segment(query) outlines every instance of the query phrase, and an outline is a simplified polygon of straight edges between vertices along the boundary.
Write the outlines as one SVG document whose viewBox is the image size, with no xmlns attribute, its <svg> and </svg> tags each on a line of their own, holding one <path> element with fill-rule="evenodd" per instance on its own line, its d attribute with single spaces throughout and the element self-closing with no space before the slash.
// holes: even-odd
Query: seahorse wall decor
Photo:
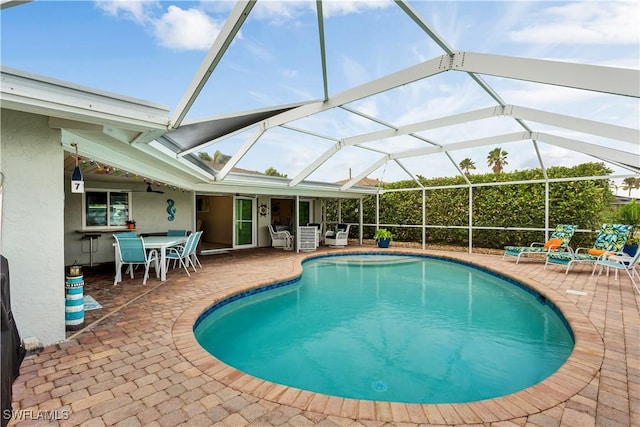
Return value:
<svg viewBox="0 0 640 427">
<path fill-rule="evenodd" d="M 175 201 L 172 199 L 167 199 L 168 206 L 167 209 L 166 209 L 169 214 L 168 219 L 169 221 L 173 221 L 175 218 L 176 209 L 175 206 Z"/>
</svg>

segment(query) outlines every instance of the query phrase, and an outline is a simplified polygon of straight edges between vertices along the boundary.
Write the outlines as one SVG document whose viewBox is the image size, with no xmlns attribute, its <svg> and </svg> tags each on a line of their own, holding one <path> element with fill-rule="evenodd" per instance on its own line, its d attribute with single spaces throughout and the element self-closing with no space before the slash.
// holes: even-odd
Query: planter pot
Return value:
<svg viewBox="0 0 640 427">
<path fill-rule="evenodd" d="M 131 230 L 135 229 L 135 224 L 127 224 L 128 229 Z"/>
<path fill-rule="evenodd" d="M 637 253 L 638 247 L 639 245 L 635 243 L 630 245 L 628 244 L 624 246 L 623 251 L 624 252 L 630 256 L 633 257 Z"/>
<path fill-rule="evenodd" d="M 388 248 L 390 243 L 390 239 L 379 239 L 377 242 L 379 248 Z"/>
</svg>

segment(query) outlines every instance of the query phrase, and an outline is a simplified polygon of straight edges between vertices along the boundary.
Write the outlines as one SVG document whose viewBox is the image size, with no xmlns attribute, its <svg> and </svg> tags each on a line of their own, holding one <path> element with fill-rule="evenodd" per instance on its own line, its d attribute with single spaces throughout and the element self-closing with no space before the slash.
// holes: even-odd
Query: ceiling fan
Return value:
<svg viewBox="0 0 640 427">
<path fill-rule="evenodd" d="M 158 193 L 159 194 L 164 194 L 164 191 L 157 190 L 153 190 L 150 183 L 148 183 L 147 187 L 146 192 Z"/>
</svg>

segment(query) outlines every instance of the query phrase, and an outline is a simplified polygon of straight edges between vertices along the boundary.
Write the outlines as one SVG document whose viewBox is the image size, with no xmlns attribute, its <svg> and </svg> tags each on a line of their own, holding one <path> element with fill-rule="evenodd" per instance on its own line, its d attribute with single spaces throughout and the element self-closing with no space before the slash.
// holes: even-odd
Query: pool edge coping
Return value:
<svg viewBox="0 0 640 427">
<path fill-rule="evenodd" d="M 511 420 L 539 413 L 566 402 L 590 384 L 600 369 L 604 358 L 604 343 L 597 329 L 572 301 L 565 296 L 537 281 L 512 272 L 504 272 L 468 259 L 467 254 L 445 253 L 415 249 L 346 248 L 323 253 L 301 253 L 292 264 L 293 269 L 280 277 L 254 281 L 209 294 L 198 302 L 181 313 L 172 327 L 172 337 L 176 348 L 188 362 L 205 374 L 234 390 L 268 401 L 326 415 L 375 421 L 450 424 L 487 423 Z M 303 264 L 307 259 L 333 254 L 377 253 L 431 256 L 472 265 L 522 283 L 549 299 L 563 315 L 573 332 L 575 342 L 574 349 L 565 363 L 554 373 L 540 382 L 520 391 L 503 396 L 474 402 L 443 404 L 419 404 L 351 399 L 316 393 L 263 380 L 240 371 L 219 360 L 202 348 L 195 338 L 193 326 L 202 313 L 215 304 L 234 295 L 270 284 L 296 279 L 303 272 Z"/>
</svg>

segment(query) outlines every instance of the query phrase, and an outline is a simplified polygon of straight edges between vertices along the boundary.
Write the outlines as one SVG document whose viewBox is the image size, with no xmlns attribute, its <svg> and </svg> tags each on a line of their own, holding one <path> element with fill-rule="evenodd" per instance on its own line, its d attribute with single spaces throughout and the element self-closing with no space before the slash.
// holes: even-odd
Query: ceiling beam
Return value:
<svg viewBox="0 0 640 427">
<path fill-rule="evenodd" d="M 512 117 L 529 120 L 534 122 L 547 124 L 561 128 L 617 140 L 639 145 L 640 143 L 640 132 L 639 130 L 575 117 L 518 106 L 512 105 L 508 105 L 505 109 L 504 114 Z"/>
<path fill-rule="evenodd" d="M 457 52 L 451 65 L 451 70 L 470 72 L 552 85 L 638 98 L 640 94 L 640 71 L 638 70 L 564 62 L 468 52 Z"/>
<path fill-rule="evenodd" d="M 264 125 L 259 127 L 259 128 L 255 130 L 240 148 L 225 165 L 221 171 L 218 174 L 216 178 L 218 180 L 224 180 L 225 178 L 255 143 L 265 131 Z"/>
<path fill-rule="evenodd" d="M 345 138 L 337 144 L 329 149 L 306 168 L 302 171 L 291 181 L 290 185 L 294 186 L 302 181 L 316 170 L 334 154 L 344 147 L 400 136 L 406 135 L 426 130 L 458 124 L 491 117 L 502 114 L 502 107 L 490 107 L 473 111 L 407 125 L 396 128 L 386 129 L 365 134 Z M 429 143 L 438 145 L 430 141 Z"/>
<path fill-rule="evenodd" d="M 222 58 L 247 18 L 250 12 L 255 5 L 255 1 L 238 1 L 230 14 L 218 36 L 211 47 L 207 55 L 201 64 L 184 94 L 176 107 L 172 116 L 170 126 L 175 129 L 179 127 L 181 123 Z"/>
<path fill-rule="evenodd" d="M 371 173 L 376 170 L 390 160 L 390 156 L 386 155 L 361 172 L 360 174 L 353 178 L 343 185 L 340 189 L 342 191 L 346 191 L 348 190 Z"/>
<path fill-rule="evenodd" d="M 615 162 L 623 164 L 640 165 L 640 155 L 620 150 L 602 146 L 577 140 L 544 133 L 537 133 L 537 139 L 546 143 L 573 151 L 579 152 L 601 159 L 611 162 Z"/>
</svg>

